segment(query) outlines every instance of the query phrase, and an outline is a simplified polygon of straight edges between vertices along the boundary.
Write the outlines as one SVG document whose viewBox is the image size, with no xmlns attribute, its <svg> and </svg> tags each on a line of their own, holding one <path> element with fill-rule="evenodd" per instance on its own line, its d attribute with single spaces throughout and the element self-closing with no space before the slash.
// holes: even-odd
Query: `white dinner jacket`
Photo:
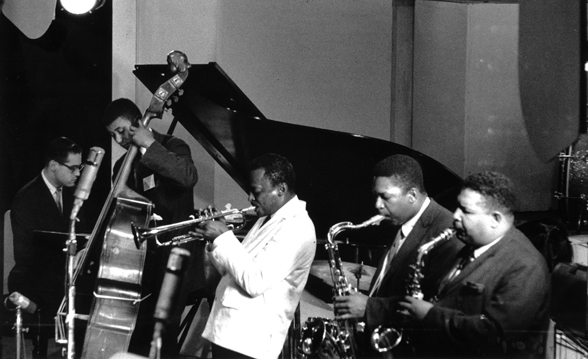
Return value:
<svg viewBox="0 0 588 359">
<path fill-rule="evenodd" d="M 288 330 L 307 280 L 316 249 L 316 235 L 314 226 L 306 210 L 306 203 L 295 196 L 274 214 L 268 222 L 261 227 L 265 216 L 258 219 L 241 244 L 232 232 L 227 232 L 216 238 L 209 248 L 209 255 L 212 262 L 223 277 L 216 290 L 216 295 L 210 315 L 203 333 L 203 337 L 218 345 L 255 358 L 266 359 L 276 359 L 281 352 Z"/>
</svg>

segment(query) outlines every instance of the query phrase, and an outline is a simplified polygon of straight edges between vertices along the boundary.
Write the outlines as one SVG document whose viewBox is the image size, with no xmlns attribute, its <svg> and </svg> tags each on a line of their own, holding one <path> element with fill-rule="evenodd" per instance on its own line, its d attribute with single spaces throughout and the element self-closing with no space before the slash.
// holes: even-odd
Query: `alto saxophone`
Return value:
<svg viewBox="0 0 588 359">
<path fill-rule="evenodd" d="M 424 267 L 424 258 L 430 251 L 441 243 L 447 241 L 455 235 L 456 231 L 452 228 L 447 228 L 430 241 L 419 247 L 416 263 L 411 266 L 412 271 L 407 284 L 407 295 L 417 299 L 423 299 L 424 295 L 421 288 L 421 281 L 423 277 L 422 271 Z M 376 351 L 383 353 L 387 352 L 397 346 L 402 342 L 403 334 L 402 328 L 395 328 L 392 326 L 380 326 L 373 331 L 370 339 L 371 345 Z"/>
<path fill-rule="evenodd" d="M 321 318 L 309 318 L 302 328 L 302 336 L 299 349 L 305 357 L 315 355 L 322 358 L 356 359 L 357 355 L 356 333 L 363 332 L 364 324 L 359 322 L 355 319 L 339 320 L 333 320 Z M 349 283 L 343 272 L 343 268 L 337 245 L 334 240 L 337 235 L 345 230 L 357 229 L 379 224 L 385 217 L 381 215 L 377 215 L 355 226 L 350 222 L 341 222 L 334 225 L 329 229 L 325 246 L 329 256 L 329 263 L 333 284 L 333 291 L 335 296 L 348 296 L 354 288 Z"/>
</svg>

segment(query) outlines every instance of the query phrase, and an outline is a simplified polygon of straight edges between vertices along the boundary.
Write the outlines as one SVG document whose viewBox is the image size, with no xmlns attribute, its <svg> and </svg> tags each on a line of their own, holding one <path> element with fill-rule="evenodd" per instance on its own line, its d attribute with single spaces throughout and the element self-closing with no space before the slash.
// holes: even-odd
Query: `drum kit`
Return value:
<svg viewBox="0 0 588 359">
<path fill-rule="evenodd" d="M 332 318 L 334 315 L 331 301 L 332 297 L 333 281 L 330 266 L 327 259 L 323 259 L 322 253 L 317 253 L 317 257 L 312 264 L 307 285 L 301 299 L 301 320 L 303 322 L 310 317 L 321 317 Z M 369 292 L 369 287 L 376 271 L 376 267 L 370 264 L 375 264 L 381 254 L 385 250 L 385 246 L 363 244 L 349 243 L 345 241 L 336 241 L 341 251 L 349 250 L 343 258 L 342 263 L 343 273 L 351 286 L 355 287 L 359 291 L 365 293 Z M 318 239 L 319 249 L 327 241 Z M 374 260 L 370 260 L 370 255 L 365 253 L 374 251 Z"/>
<path fill-rule="evenodd" d="M 361 292 L 367 293 L 376 270 L 377 263 L 387 247 L 383 244 L 379 244 L 351 242 L 347 239 L 342 240 L 335 240 L 342 260 L 343 273 L 350 285 L 354 287 Z M 311 267 L 310 274 L 312 282 L 317 280 L 329 287 L 333 288 L 333 283 L 330 265 L 328 259 L 321 259 L 325 256 L 318 251 Z M 323 248 L 327 240 L 317 239 L 318 248 Z"/>
<path fill-rule="evenodd" d="M 559 178 L 558 189 L 555 193 L 555 197 L 558 201 L 558 206 L 560 215 L 569 229 L 575 229 L 579 234 L 582 229 L 588 225 L 588 214 L 587 216 L 588 200 L 588 135 L 580 135 L 577 141 L 559 154 Z"/>
<path fill-rule="evenodd" d="M 570 233 L 569 238 L 573 251 L 573 262 L 580 265 L 584 266 L 588 265 L 588 234 L 585 235 L 588 224 L 588 134 L 581 134 L 574 143 L 559 154 L 559 176 L 558 191 L 555 192 L 555 197 L 558 202 L 558 208 L 561 219 Z"/>
<path fill-rule="evenodd" d="M 349 283 L 355 286 L 359 291 L 368 291 L 372 279 L 377 268 L 360 263 L 342 262 L 344 275 L 348 279 Z M 310 275 L 314 276 L 322 280 L 330 286 L 333 286 L 331 271 L 328 260 L 315 260 L 311 267 Z"/>
<path fill-rule="evenodd" d="M 327 259 L 323 259 L 322 253 L 317 253 L 317 257 L 312 264 L 307 285 L 301 299 L 301 321 L 304 322 L 311 317 L 333 318 L 334 314 L 332 305 L 333 287 L 333 282 L 330 265 Z M 365 294 L 369 291 L 369 287 L 376 271 L 376 267 L 372 266 L 385 249 L 386 246 L 350 243 L 342 241 L 336 241 L 339 247 L 342 252 L 348 252 L 343 257 L 342 263 L 343 273 L 347 279 L 350 285 Z M 370 260 L 370 256 L 365 253 L 374 250 L 375 260 Z M 318 239 L 318 247 L 322 248 L 326 241 Z"/>
</svg>

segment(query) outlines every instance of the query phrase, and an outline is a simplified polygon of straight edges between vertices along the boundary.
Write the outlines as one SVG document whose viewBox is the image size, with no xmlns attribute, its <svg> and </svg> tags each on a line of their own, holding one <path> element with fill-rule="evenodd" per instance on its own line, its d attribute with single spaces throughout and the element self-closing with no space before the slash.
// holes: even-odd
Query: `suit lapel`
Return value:
<svg viewBox="0 0 588 359">
<path fill-rule="evenodd" d="M 381 289 L 386 286 L 386 282 L 394 278 L 397 273 L 402 272 L 403 271 L 398 271 L 408 263 L 405 262 L 412 260 L 417 249 L 431 238 L 425 238 L 428 231 L 432 223 L 432 216 L 435 206 L 432 199 L 431 202 L 422 214 L 412 230 L 406 238 L 404 243 L 392 261 L 390 266 L 385 275 L 380 286 Z M 376 278 L 380 273 L 376 273 L 373 278 Z M 378 268 L 383 267 L 381 262 Z M 388 245 L 388 249 L 391 247 L 392 243 Z M 393 238 L 397 237 L 395 232 L 395 234 Z M 399 226 L 397 230 L 401 230 Z"/>
<path fill-rule="evenodd" d="M 372 278 L 372 280 L 370 284 L 370 289 L 373 287 L 382 270 L 387 253 L 389 252 L 393 245 L 395 239 L 399 230 L 400 230 L 400 227 L 397 227 L 392 236 L 393 240 L 390 241 L 380 259 L 377 269 Z"/>
<path fill-rule="evenodd" d="M 466 278 L 470 277 L 473 273 L 479 270 L 485 270 L 483 267 L 487 264 L 489 259 L 497 255 L 512 240 L 509 236 L 505 236 L 507 237 L 502 239 L 473 261 L 466 266 L 464 268 L 457 277 L 456 277 L 443 288 L 440 288 L 440 296 L 450 291 L 454 288 L 460 285 L 462 281 Z"/>
<path fill-rule="evenodd" d="M 39 189 L 41 194 L 39 200 L 44 202 L 46 204 L 41 208 L 46 208 L 50 211 L 47 215 L 55 220 L 63 218 L 62 217 L 56 204 L 55 199 L 53 195 L 47 186 L 41 175 L 37 176 L 37 186 Z M 68 206 L 65 206 L 65 196 L 62 191 L 63 196 L 62 200 L 63 200 L 63 212 L 65 215 Z"/>
<path fill-rule="evenodd" d="M 63 216 L 64 220 L 65 220 L 69 219 L 73 206 L 75 189 L 71 188 L 64 188 L 62 193 L 63 195 Z"/>
</svg>

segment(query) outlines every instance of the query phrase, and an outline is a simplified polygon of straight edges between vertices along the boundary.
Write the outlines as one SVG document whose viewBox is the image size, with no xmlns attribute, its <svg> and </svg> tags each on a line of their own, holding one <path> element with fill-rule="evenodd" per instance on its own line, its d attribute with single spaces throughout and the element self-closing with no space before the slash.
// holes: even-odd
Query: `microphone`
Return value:
<svg viewBox="0 0 588 359">
<path fill-rule="evenodd" d="M 184 248 L 174 247 L 170 253 L 166 270 L 159 296 L 156 306 L 154 314 L 155 323 L 152 342 L 149 355 L 149 359 L 155 359 L 160 357 L 162 342 L 162 335 L 173 313 L 174 305 L 180 291 L 182 278 L 188 263 L 190 252 Z"/>
<path fill-rule="evenodd" d="M 102 161 L 105 151 L 99 147 L 91 147 L 88 155 L 83 172 L 78 182 L 74 196 L 75 198 L 74 203 L 74 207 L 70 216 L 72 220 L 76 218 L 77 214 L 83 203 L 89 196 L 93 184 L 97 176 L 97 173 Z"/>
<path fill-rule="evenodd" d="M 156 306 L 154 314 L 155 319 L 165 324 L 169 321 L 172 315 L 175 303 L 180 290 L 182 278 L 188 263 L 190 252 L 184 248 L 174 247 L 169 256 L 166 271 Z"/>
<path fill-rule="evenodd" d="M 19 307 L 23 310 L 33 315 L 37 310 L 37 305 L 26 297 L 18 292 L 14 292 L 9 295 L 5 301 L 5 307 L 10 310 L 13 310 Z"/>
<path fill-rule="evenodd" d="M 91 147 L 86 160 L 86 164 L 77 186 L 76 190 L 74 195 L 77 201 L 82 201 L 86 200 L 89 196 L 92 186 L 96 178 L 98 170 L 100 166 L 105 152 L 102 148 L 98 147 Z"/>
</svg>

